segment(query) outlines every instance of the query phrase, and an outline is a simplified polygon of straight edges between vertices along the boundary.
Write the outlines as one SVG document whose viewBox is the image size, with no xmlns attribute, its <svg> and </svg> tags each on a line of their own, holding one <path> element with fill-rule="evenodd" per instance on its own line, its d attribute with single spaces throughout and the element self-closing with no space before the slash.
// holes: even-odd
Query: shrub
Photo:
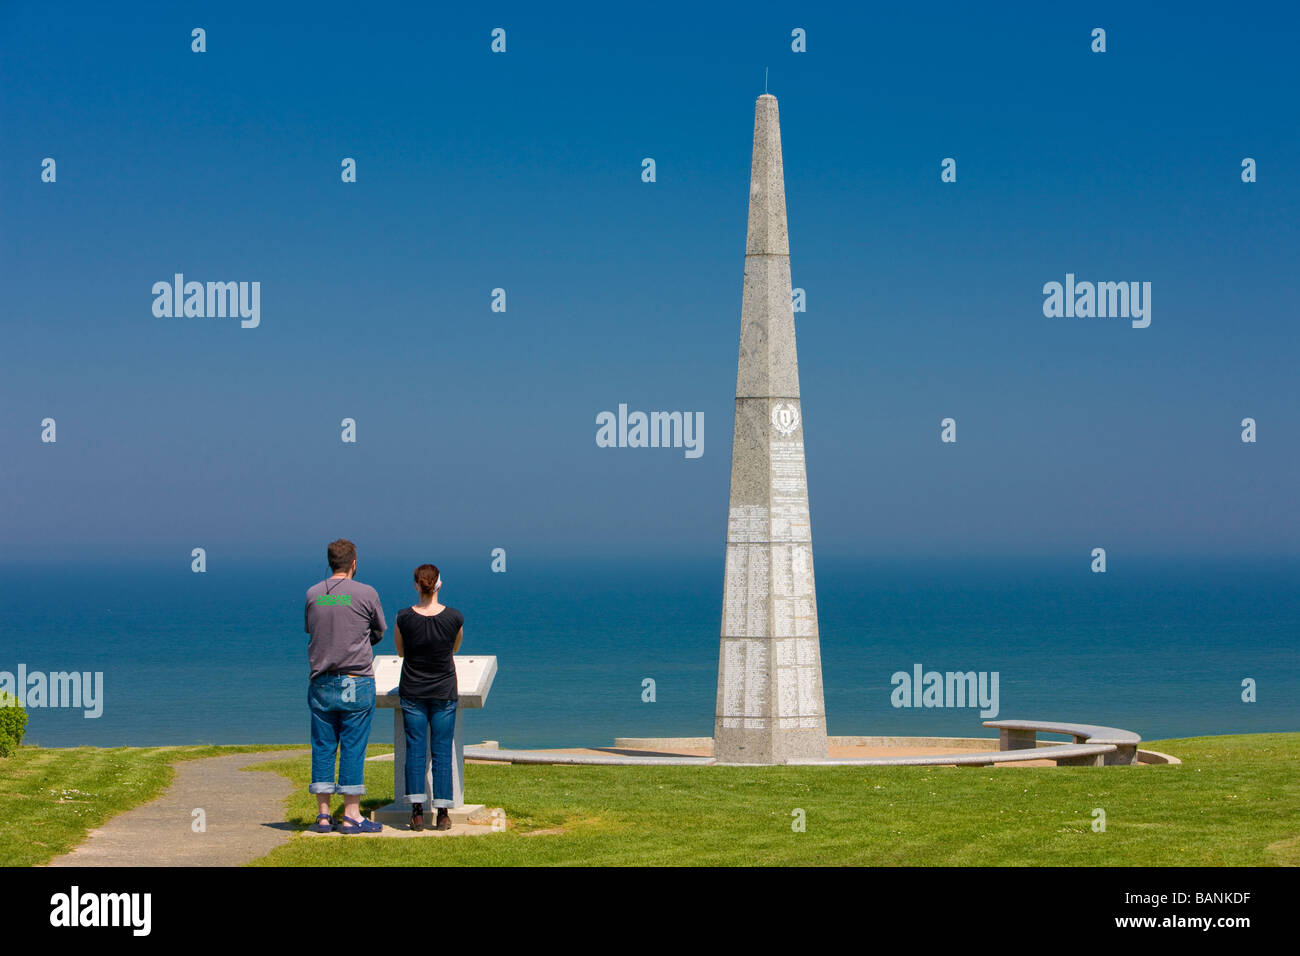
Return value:
<svg viewBox="0 0 1300 956">
<path fill-rule="evenodd" d="M 28 717 L 24 709 L 20 706 L 17 697 L 0 690 L 0 757 L 7 757 L 20 746 L 24 735 Z"/>
</svg>

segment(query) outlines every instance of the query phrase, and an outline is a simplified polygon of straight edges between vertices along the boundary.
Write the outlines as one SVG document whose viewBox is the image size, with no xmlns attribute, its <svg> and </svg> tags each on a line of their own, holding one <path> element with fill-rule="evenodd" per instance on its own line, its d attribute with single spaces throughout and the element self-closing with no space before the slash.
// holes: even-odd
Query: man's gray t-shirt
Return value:
<svg viewBox="0 0 1300 956">
<path fill-rule="evenodd" d="M 356 676 L 373 676 L 371 646 L 380 642 L 386 629 L 382 608 L 377 592 L 372 587 L 347 578 L 330 578 L 316 584 L 306 591 L 305 630 L 311 636 L 308 651 L 311 679 L 329 671 L 337 671 Z"/>
</svg>

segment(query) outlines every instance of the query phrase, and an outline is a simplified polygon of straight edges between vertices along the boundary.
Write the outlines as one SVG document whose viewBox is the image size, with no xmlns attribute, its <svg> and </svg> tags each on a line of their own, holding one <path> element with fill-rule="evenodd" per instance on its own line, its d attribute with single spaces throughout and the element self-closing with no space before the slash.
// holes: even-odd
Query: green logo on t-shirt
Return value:
<svg viewBox="0 0 1300 956">
<path fill-rule="evenodd" d="M 343 605 L 350 606 L 351 602 L 351 595 L 332 595 L 324 594 L 317 597 L 316 606 L 334 606 Z"/>
</svg>

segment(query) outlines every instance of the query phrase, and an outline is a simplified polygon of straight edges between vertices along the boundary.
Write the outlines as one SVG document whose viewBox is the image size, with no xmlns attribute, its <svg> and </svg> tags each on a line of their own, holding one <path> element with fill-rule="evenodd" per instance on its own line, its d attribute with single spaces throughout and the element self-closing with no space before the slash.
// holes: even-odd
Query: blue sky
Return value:
<svg viewBox="0 0 1300 956">
<path fill-rule="evenodd" d="M 129 14 L 97 4 L 1 3 L 0 12 L 0 273 L 4 290 L 0 401 L 0 538 L 32 560 L 170 559 L 197 547 L 243 559 L 318 551 L 342 533 L 373 553 L 596 557 L 722 558 L 753 117 L 765 67 L 780 102 L 794 283 L 808 293 L 797 322 L 814 542 L 819 555 L 1084 555 L 1293 555 L 1300 549 L 1296 291 L 1300 199 L 1295 8 L 1128 4 L 807 8 L 803 5 L 601 7 L 498 5 L 485 12 L 383 5 L 134 3 Z M 1082 279 L 1152 282 L 1152 323 L 1043 317 L 1041 286 L 1070 272 Z M 261 323 L 153 316 L 151 286 L 179 271 L 189 279 L 261 282 Z M 595 416 L 622 403 L 633 409 L 703 411 L 706 451 L 597 448 Z M 958 443 L 940 444 L 939 421 L 957 419 Z M 358 182 L 339 182 L 343 156 L 358 160 Z M 1255 417 L 1260 441 L 1243 445 L 1239 422 Z M 1258 183 L 1240 182 L 1242 157 L 1258 161 Z M 958 160 L 958 182 L 940 183 L 942 158 Z M 40 421 L 56 418 L 58 443 L 41 444 Z M 357 444 L 339 441 L 342 418 L 357 420 Z M 507 53 L 489 52 L 492 28 L 507 30 Z M 207 53 L 190 52 L 194 26 L 207 29 Z M 39 181 L 45 156 L 57 159 L 57 183 Z M 494 287 L 507 289 L 507 312 L 489 311 Z M 657 183 L 640 181 L 642 158 L 656 159 Z M 1096 26 L 1107 29 L 1107 53 L 1089 51 Z M 790 51 L 793 28 L 807 30 L 807 53 Z"/>
</svg>

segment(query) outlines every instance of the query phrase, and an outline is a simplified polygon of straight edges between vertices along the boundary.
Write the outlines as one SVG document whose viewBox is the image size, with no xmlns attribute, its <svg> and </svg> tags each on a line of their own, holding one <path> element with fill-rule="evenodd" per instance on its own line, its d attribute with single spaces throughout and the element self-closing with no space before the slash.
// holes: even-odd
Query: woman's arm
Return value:
<svg viewBox="0 0 1300 956">
<path fill-rule="evenodd" d="M 399 627 L 395 622 L 394 627 L 394 640 L 397 653 L 398 656 L 404 656 L 403 638 Z"/>
<path fill-rule="evenodd" d="M 463 637 L 463 625 L 458 631 L 453 645 L 452 652 L 454 654 L 459 650 Z"/>
</svg>

